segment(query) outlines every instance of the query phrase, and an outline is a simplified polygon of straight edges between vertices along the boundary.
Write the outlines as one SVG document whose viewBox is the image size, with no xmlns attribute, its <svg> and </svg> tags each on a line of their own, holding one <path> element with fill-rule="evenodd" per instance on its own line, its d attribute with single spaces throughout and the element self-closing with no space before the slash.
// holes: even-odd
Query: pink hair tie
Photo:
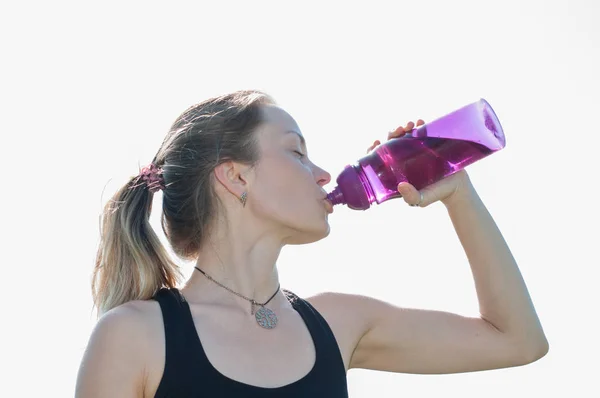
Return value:
<svg viewBox="0 0 600 398">
<path fill-rule="evenodd" d="M 162 169 L 151 163 L 151 164 L 141 169 L 139 177 L 145 182 L 150 192 L 154 193 L 162 189 L 165 189 L 164 182 L 164 178 L 162 177 L 163 171 Z"/>
</svg>

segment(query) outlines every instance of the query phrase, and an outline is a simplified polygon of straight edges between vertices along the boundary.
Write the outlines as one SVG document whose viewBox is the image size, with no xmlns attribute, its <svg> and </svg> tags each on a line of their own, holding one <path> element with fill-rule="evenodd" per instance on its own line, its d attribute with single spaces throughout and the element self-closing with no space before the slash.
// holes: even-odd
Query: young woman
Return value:
<svg viewBox="0 0 600 398">
<path fill-rule="evenodd" d="M 482 316 L 471 318 L 440 311 L 406 309 L 368 297 L 330 292 L 302 299 L 279 286 L 277 260 L 283 245 L 312 243 L 329 235 L 328 215 L 333 211 L 323 188 L 332 177 L 309 160 L 305 141 L 295 120 L 264 93 L 257 91 L 240 91 L 204 101 L 186 110 L 174 123 L 152 163 L 119 190 L 105 208 L 93 282 L 94 300 L 101 316 L 93 332 L 79 370 L 76 397 L 347 397 L 346 373 L 351 367 L 407 373 L 455 373 L 524 365 L 543 357 L 549 346 L 522 277 L 506 243 L 464 171 L 455 174 L 419 192 L 409 183 L 397 187 L 408 204 L 424 207 L 439 200 L 445 205 L 471 266 Z M 162 227 L 173 251 L 182 259 L 196 261 L 193 276 L 181 286 L 179 271 L 149 224 L 152 193 L 163 190 Z M 415 126 L 412 122 L 388 135 L 395 138 Z"/>
</svg>

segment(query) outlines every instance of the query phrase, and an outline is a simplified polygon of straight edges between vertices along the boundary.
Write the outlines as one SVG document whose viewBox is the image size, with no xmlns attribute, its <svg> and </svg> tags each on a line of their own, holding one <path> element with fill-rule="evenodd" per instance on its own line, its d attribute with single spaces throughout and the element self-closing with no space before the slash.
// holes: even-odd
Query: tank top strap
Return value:
<svg viewBox="0 0 600 398">
<path fill-rule="evenodd" d="M 184 296 L 175 288 L 161 288 L 152 298 L 159 303 L 163 319 L 165 338 L 165 365 L 162 378 L 156 393 L 154 397 L 165 397 L 174 394 L 184 396 L 191 390 L 197 387 L 198 364 L 194 360 L 199 354 L 193 351 L 195 346 L 188 343 L 196 338 L 195 326 L 188 322 L 189 310 Z"/>
<path fill-rule="evenodd" d="M 327 384 L 341 385 L 346 385 L 347 380 L 345 367 L 341 353 L 335 336 L 329 325 L 322 315 L 306 300 L 301 298 L 292 292 L 284 289 L 282 290 L 296 311 L 300 314 L 307 326 L 312 337 L 316 349 L 320 357 L 316 359 L 320 371 L 315 373 L 327 376 Z"/>
</svg>

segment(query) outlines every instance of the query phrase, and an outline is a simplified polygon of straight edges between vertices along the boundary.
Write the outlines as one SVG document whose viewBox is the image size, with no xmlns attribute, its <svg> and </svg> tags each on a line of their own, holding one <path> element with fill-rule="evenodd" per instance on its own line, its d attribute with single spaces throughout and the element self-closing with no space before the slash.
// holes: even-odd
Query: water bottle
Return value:
<svg viewBox="0 0 600 398">
<path fill-rule="evenodd" d="M 401 197 L 397 189 L 399 182 L 409 182 L 419 190 L 444 178 L 505 147 L 505 139 L 502 127 L 490 104 L 484 98 L 416 128 L 400 137 L 390 139 L 359 160 L 356 164 L 346 166 L 336 179 L 337 187 L 326 196 L 333 205 L 346 204 L 349 208 L 357 210 L 366 210 L 375 202 L 380 204 L 390 199 Z"/>
</svg>

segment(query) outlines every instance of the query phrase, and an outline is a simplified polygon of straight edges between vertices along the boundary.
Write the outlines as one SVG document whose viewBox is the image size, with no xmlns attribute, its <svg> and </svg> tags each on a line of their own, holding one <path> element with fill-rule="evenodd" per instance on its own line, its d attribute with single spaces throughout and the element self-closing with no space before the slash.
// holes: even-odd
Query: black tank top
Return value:
<svg viewBox="0 0 600 398">
<path fill-rule="evenodd" d="M 177 289 L 169 289 L 163 288 L 152 298 L 159 302 L 163 317 L 165 332 L 166 356 L 164 372 L 156 393 L 155 398 L 192 398 L 209 397 L 236 398 L 271 397 L 302 398 L 311 397 L 348 398 L 345 366 L 336 340 L 328 324 L 310 303 L 286 290 L 282 290 L 295 310 L 300 314 L 310 333 L 316 349 L 316 360 L 313 368 L 306 376 L 290 384 L 276 388 L 267 388 L 250 385 L 230 379 L 212 366 L 203 349 L 194 325 L 189 305 Z"/>
</svg>

